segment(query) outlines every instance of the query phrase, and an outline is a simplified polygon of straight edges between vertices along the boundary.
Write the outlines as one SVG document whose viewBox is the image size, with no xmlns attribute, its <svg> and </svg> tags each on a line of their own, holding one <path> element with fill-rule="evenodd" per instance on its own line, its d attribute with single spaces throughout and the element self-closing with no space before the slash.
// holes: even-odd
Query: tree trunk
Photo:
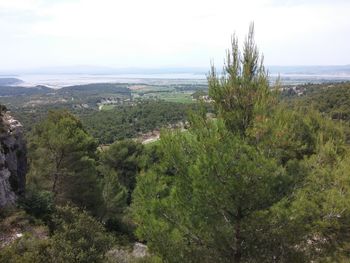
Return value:
<svg viewBox="0 0 350 263">
<path fill-rule="evenodd" d="M 53 194 L 54 192 L 54 197 L 56 197 L 57 193 L 57 185 L 60 175 L 59 171 L 60 169 L 61 164 L 64 156 L 64 152 L 62 151 L 59 157 L 60 158 L 55 158 L 56 160 L 55 170 L 56 170 L 54 174 L 52 190 Z"/>
<path fill-rule="evenodd" d="M 241 222 L 242 216 L 241 209 L 239 206 L 237 213 L 235 229 L 234 238 L 235 236 L 235 249 L 233 257 L 233 262 L 235 262 L 236 263 L 241 261 L 242 252 L 241 249 Z"/>
<path fill-rule="evenodd" d="M 54 175 L 53 181 L 52 192 L 54 193 L 54 197 L 56 197 L 57 191 L 57 184 L 58 178 L 59 176 L 57 171 Z"/>
</svg>

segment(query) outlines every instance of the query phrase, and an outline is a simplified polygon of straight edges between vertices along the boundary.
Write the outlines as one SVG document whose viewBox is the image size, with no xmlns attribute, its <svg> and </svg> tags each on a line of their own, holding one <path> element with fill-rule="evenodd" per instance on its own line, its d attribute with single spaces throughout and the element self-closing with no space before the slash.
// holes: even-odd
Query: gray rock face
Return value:
<svg viewBox="0 0 350 263">
<path fill-rule="evenodd" d="M 147 256 L 148 254 L 148 250 L 147 246 L 141 243 L 137 242 L 134 245 L 132 254 L 134 258 L 142 258 Z"/>
<path fill-rule="evenodd" d="M 26 144 L 23 133 L 21 124 L 5 112 L 0 118 L 0 208 L 8 206 L 14 205 L 18 197 L 24 194 L 25 188 L 25 178 L 27 170 L 27 156 Z"/>
</svg>

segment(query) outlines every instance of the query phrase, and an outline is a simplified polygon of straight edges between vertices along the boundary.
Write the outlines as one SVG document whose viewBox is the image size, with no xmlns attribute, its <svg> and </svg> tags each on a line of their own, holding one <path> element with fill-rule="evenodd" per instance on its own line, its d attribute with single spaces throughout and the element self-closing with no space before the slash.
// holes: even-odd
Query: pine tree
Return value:
<svg viewBox="0 0 350 263">
<path fill-rule="evenodd" d="M 101 196 L 97 177 L 96 162 L 95 160 L 96 142 L 84 129 L 80 121 L 74 116 L 66 111 L 51 111 L 45 120 L 36 127 L 31 137 L 30 144 L 30 163 L 31 169 L 28 178 L 29 183 L 36 185 L 41 189 L 46 190 L 50 190 L 54 195 L 55 203 L 60 204 L 68 202 L 72 202 L 81 207 L 85 207 L 91 210 L 97 211 L 101 201 Z"/>
<path fill-rule="evenodd" d="M 227 126 L 230 130 L 241 135 L 245 135 L 247 130 L 251 125 L 255 118 L 259 114 L 266 114 L 266 109 L 273 99 L 270 89 L 268 75 L 263 64 L 263 59 L 260 55 L 254 40 L 254 24 L 251 24 L 248 35 L 244 43 L 243 53 L 240 52 L 237 36 L 232 36 L 232 49 L 227 51 L 227 56 L 222 76 L 218 76 L 213 64 L 208 78 L 209 94 L 212 99 L 220 117 L 224 119 Z"/>
<path fill-rule="evenodd" d="M 205 114 L 192 116 L 189 131 L 184 134 L 178 133 L 163 135 L 161 142 L 162 151 L 160 164 L 144 176 L 140 176 L 134 195 L 133 207 L 135 219 L 139 226 L 137 232 L 140 238 L 146 239 L 149 245 L 166 260 L 170 262 L 239 262 L 259 256 L 254 248 L 256 244 L 256 229 L 250 224 L 275 203 L 282 198 L 281 192 L 286 185 L 279 183 L 284 181 L 285 172 L 274 159 L 266 158 L 262 152 L 254 146 L 249 145 L 249 131 L 252 127 L 257 116 L 267 114 L 269 102 L 273 100 L 267 76 L 254 41 L 254 28 L 252 24 L 241 55 L 239 51 L 237 38 L 233 37 L 231 50 L 228 54 L 222 78 L 217 76 L 214 66 L 208 78 L 210 96 L 214 101 L 218 117 L 215 121 L 206 119 Z"/>
</svg>

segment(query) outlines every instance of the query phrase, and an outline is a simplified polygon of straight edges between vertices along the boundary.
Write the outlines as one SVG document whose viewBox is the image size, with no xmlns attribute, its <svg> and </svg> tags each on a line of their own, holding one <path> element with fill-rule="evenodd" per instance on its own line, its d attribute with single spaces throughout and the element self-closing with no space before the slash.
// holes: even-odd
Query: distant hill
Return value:
<svg viewBox="0 0 350 263">
<path fill-rule="evenodd" d="M 267 67 L 270 73 L 275 74 L 283 74 L 290 75 L 288 74 L 309 75 L 350 75 L 350 65 L 342 65 L 340 66 L 269 66 Z"/>
<path fill-rule="evenodd" d="M 23 81 L 19 79 L 15 78 L 0 78 L 0 85 L 17 85 L 23 83 Z"/>
<path fill-rule="evenodd" d="M 51 93 L 55 93 L 58 95 L 64 95 L 68 94 L 74 96 L 80 97 L 83 96 L 87 96 L 103 94 L 121 94 L 125 96 L 130 96 L 131 92 L 129 88 L 124 84 L 100 83 L 96 84 L 79 85 L 64 87 L 57 90 L 44 86 L 40 85 L 33 87 L 10 86 L 8 85 L 0 85 L 0 96 L 14 96 L 44 94 Z"/>
<path fill-rule="evenodd" d="M 197 74 L 204 75 L 208 73 L 209 67 L 158 67 L 148 68 L 136 67 L 118 68 L 98 66 L 93 66 L 82 65 L 78 66 L 71 66 L 49 67 L 33 69 L 23 70 L 16 72 L 7 72 L 7 74 L 25 74 L 62 75 L 60 74 L 69 75 L 83 75 L 88 74 L 97 75 L 142 74 L 150 75 L 155 74 Z M 273 74 L 296 74 L 323 75 L 328 74 L 333 75 L 350 74 L 350 65 L 339 65 L 321 66 L 317 65 L 313 66 L 287 66 L 271 65 L 266 68 Z M 1 85 L 1 78 L 0 83 Z"/>
<path fill-rule="evenodd" d="M 56 91 L 60 94 L 69 93 L 79 93 L 90 94 L 113 93 L 122 93 L 128 95 L 130 95 L 130 91 L 131 92 L 129 88 L 127 88 L 125 84 L 102 83 L 101 83 L 94 83 L 96 84 L 76 85 L 72 86 L 64 87 Z"/>
<path fill-rule="evenodd" d="M 27 95 L 27 96 L 31 95 L 40 94 L 44 94 L 49 93 L 53 91 L 54 90 L 45 86 L 41 86 L 29 87 L 31 88 L 26 87 L 14 86 L 0 85 L 0 96 L 20 96 Z"/>
</svg>

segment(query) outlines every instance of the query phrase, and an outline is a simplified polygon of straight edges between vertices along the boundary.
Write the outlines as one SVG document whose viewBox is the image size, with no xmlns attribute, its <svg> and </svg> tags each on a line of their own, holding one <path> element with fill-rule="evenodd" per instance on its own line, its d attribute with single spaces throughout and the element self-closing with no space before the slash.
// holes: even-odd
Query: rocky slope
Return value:
<svg viewBox="0 0 350 263">
<path fill-rule="evenodd" d="M 1 111 L 0 114 L 0 210 L 5 207 L 13 205 L 19 196 L 23 195 L 25 190 L 25 178 L 27 170 L 26 142 L 25 141 L 22 129 L 22 125 L 16 120 L 11 117 L 8 113 Z"/>
</svg>

